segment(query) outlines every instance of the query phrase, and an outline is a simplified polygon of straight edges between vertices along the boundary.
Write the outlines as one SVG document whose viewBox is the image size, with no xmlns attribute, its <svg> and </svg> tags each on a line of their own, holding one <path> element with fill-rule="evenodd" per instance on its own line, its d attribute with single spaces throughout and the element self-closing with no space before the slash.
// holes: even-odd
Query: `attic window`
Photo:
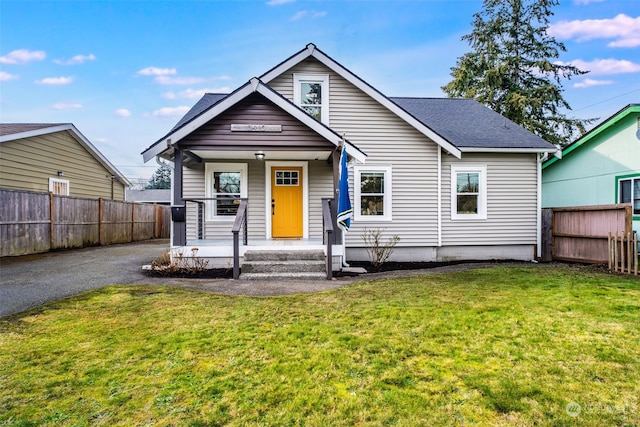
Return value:
<svg viewBox="0 0 640 427">
<path fill-rule="evenodd" d="M 322 122 L 328 125 L 328 117 L 329 75 L 314 75 L 294 74 L 294 103 L 317 120 Z"/>
<path fill-rule="evenodd" d="M 55 195 L 69 196 L 70 192 L 69 191 L 69 181 L 67 180 L 56 178 L 49 178 L 49 191 Z"/>
</svg>

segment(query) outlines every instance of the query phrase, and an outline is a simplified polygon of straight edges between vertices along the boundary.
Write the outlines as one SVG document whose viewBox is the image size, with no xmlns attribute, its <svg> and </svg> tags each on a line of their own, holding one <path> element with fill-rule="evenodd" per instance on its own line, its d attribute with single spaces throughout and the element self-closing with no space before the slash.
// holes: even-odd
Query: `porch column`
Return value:
<svg viewBox="0 0 640 427">
<path fill-rule="evenodd" d="M 186 207 L 183 198 L 183 151 L 176 146 L 175 148 L 174 161 L 173 199 L 173 204 L 177 207 L 182 207 L 185 211 L 185 217 L 186 215 Z M 182 246 L 186 245 L 186 221 L 181 217 L 182 221 L 176 221 L 172 219 L 172 246 Z"/>
</svg>

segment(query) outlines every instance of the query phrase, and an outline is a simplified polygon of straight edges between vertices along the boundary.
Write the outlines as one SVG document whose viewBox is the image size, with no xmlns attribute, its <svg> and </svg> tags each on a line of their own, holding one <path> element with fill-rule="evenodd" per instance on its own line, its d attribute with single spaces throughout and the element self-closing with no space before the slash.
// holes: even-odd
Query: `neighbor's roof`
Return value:
<svg viewBox="0 0 640 427">
<path fill-rule="evenodd" d="M 0 126 L 0 143 L 38 136 L 58 132 L 69 131 L 79 143 L 100 163 L 125 186 L 130 186 L 131 184 L 123 174 L 102 155 L 92 143 L 71 123 L 38 124 L 30 123 L 2 123 Z"/>
<path fill-rule="evenodd" d="M 515 151 L 521 150 L 529 152 L 536 151 L 545 152 L 557 150 L 554 146 L 548 142 L 480 103 L 472 99 L 450 98 L 421 98 L 391 97 L 390 99 L 412 115 L 458 148 L 463 152 L 502 150 Z"/>
<path fill-rule="evenodd" d="M 125 200 L 134 202 L 159 203 L 167 203 L 171 202 L 171 189 L 144 189 L 142 190 L 126 189 L 125 194 Z"/>
<path fill-rule="evenodd" d="M 613 126 L 614 126 L 621 120 L 633 113 L 640 113 L 640 104 L 634 104 L 629 104 L 603 121 L 588 132 L 566 147 L 562 151 L 562 155 L 560 158 L 554 157 L 543 163 L 542 167 L 543 169 L 551 165 L 593 140 L 599 135 Z"/>
</svg>

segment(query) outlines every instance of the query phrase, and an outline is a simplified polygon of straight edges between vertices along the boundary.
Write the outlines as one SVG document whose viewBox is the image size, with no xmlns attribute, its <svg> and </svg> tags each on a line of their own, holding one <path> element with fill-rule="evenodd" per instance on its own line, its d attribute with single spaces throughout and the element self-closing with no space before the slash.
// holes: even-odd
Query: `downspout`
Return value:
<svg viewBox="0 0 640 427">
<path fill-rule="evenodd" d="M 441 227 L 442 225 L 442 221 L 441 190 L 442 185 L 441 178 L 441 164 L 442 148 L 438 145 L 437 170 L 437 246 L 440 247 L 442 246 L 442 231 Z"/>
<path fill-rule="evenodd" d="M 536 232 L 536 239 L 537 245 L 536 256 L 539 260 L 542 256 L 542 216 L 541 212 L 542 198 L 542 172 L 543 154 L 536 154 L 537 166 L 537 199 L 536 222 L 537 227 Z"/>
</svg>

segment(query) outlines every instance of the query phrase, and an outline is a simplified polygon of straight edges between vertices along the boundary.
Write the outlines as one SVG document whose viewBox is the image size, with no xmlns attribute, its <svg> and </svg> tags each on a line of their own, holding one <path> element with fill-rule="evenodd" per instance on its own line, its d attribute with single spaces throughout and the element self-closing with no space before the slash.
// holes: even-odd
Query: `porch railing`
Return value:
<svg viewBox="0 0 640 427">
<path fill-rule="evenodd" d="M 239 233 L 242 228 L 243 230 L 243 244 L 247 246 L 247 199 L 240 199 L 240 202 L 232 229 L 233 237 L 233 278 L 238 280 L 240 271 L 239 264 L 240 266 L 239 255 Z"/>
<path fill-rule="evenodd" d="M 332 247 L 334 239 L 333 234 L 334 229 L 333 222 L 334 215 L 333 217 L 331 210 L 331 203 L 334 199 L 323 198 L 322 201 L 323 234 L 323 240 L 327 247 L 326 252 L 326 272 L 327 280 L 332 280 Z"/>
</svg>

